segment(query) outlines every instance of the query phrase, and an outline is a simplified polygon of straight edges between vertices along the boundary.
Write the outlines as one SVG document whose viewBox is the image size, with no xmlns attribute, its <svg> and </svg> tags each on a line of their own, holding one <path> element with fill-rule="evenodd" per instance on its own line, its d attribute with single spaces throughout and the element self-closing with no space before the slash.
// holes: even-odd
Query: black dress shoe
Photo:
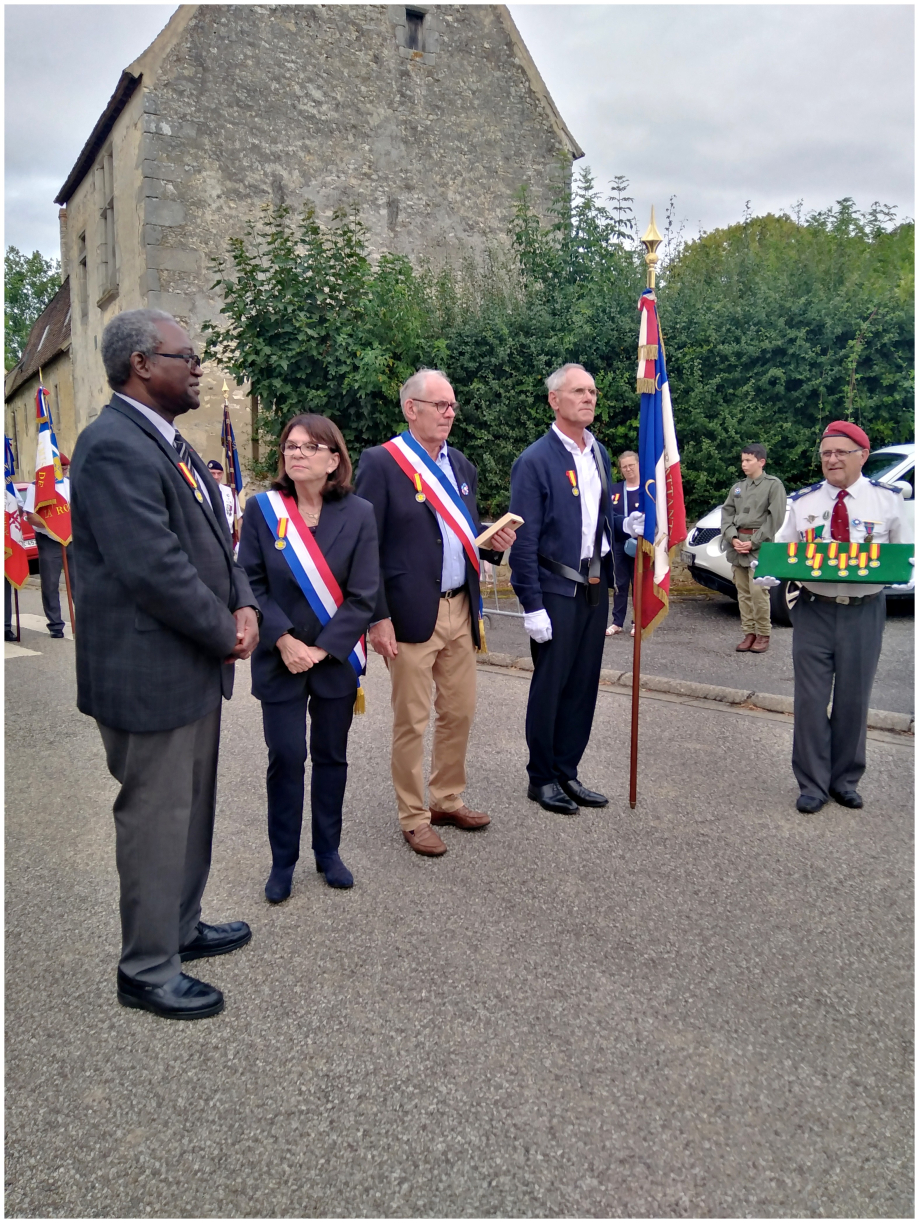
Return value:
<svg viewBox="0 0 919 1223">
<path fill-rule="evenodd" d="M 545 785 L 537 786 L 528 784 L 527 797 L 536 802 L 546 810 L 561 814 L 574 815 L 578 813 L 578 806 L 565 793 L 558 782 L 554 781 Z"/>
<path fill-rule="evenodd" d="M 131 979 L 118 970 L 117 979 L 117 997 L 122 1006 L 147 1010 L 163 1018 L 190 1020 L 203 1018 L 218 1014 L 224 1007 L 224 996 L 220 990 L 181 972 L 162 985 L 151 985 Z"/>
<path fill-rule="evenodd" d="M 583 786 L 581 782 L 575 778 L 569 781 L 561 781 L 560 786 L 568 796 L 580 806 L 600 808 L 608 805 L 608 798 Z"/>
<path fill-rule="evenodd" d="M 17 638 L 15 633 L 9 630 L 5 631 L 5 642 L 16 642 Z"/>
<path fill-rule="evenodd" d="M 203 922 L 197 922 L 197 936 L 184 948 L 179 951 L 182 962 L 225 954 L 236 950 L 250 941 L 252 933 L 248 923 L 237 921 L 214 926 Z"/>
<path fill-rule="evenodd" d="M 859 809 L 863 807 L 863 799 L 856 790 L 836 791 L 831 789 L 829 793 L 831 798 L 838 804 L 848 808 Z"/>
<path fill-rule="evenodd" d="M 279 904 L 286 900 L 291 895 L 292 878 L 296 866 L 281 868 L 273 866 L 265 886 L 265 895 L 270 904 Z"/>
<path fill-rule="evenodd" d="M 796 807 L 799 812 L 807 814 L 812 814 L 817 812 L 822 809 L 825 804 L 826 800 L 810 795 L 800 794 L 796 802 Z"/>
<path fill-rule="evenodd" d="M 57 632 L 49 632 L 49 636 L 54 639 L 64 639 L 65 633 L 64 635 L 63 631 Z"/>
</svg>

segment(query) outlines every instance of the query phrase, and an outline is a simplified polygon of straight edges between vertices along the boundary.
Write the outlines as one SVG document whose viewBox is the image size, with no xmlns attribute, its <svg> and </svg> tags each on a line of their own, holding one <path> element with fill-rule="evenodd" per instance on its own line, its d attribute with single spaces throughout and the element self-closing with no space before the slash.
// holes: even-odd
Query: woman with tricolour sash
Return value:
<svg viewBox="0 0 919 1223">
<path fill-rule="evenodd" d="M 352 887 L 354 878 L 339 856 L 343 803 L 347 774 L 347 742 L 353 714 L 363 710 L 361 679 L 366 667 L 364 636 L 376 602 L 379 580 L 378 544 L 374 514 L 370 504 L 352 494 L 352 467 L 345 442 L 337 426 L 325 416 L 304 413 L 287 422 L 279 441 L 279 473 L 270 490 L 248 498 L 238 553 L 263 615 L 258 646 L 252 656 L 252 692 L 262 703 L 264 735 L 268 749 L 267 799 L 272 868 L 264 891 L 271 904 L 288 899 L 300 846 L 307 751 L 307 715 L 310 725 L 312 846 L 317 868 L 331 887 Z"/>
</svg>

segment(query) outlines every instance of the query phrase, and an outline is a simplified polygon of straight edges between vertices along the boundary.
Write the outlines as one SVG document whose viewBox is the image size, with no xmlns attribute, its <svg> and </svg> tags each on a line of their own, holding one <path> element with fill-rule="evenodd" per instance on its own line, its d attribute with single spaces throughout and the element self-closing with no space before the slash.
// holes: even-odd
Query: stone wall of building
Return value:
<svg viewBox="0 0 919 1223">
<path fill-rule="evenodd" d="M 114 126 L 121 293 L 116 303 L 94 312 L 91 288 L 88 327 L 74 334 L 77 404 L 91 403 L 89 419 L 106 397 L 97 342 L 111 312 L 147 304 L 167 310 L 188 326 L 194 343 L 201 344 L 201 324 L 220 313 L 211 264 L 265 203 L 315 203 L 322 221 L 337 207 L 359 207 L 374 252 L 386 250 L 439 262 L 505 239 L 517 189 L 526 183 L 539 210 L 545 211 L 560 153 L 579 156 L 503 6 L 278 5 L 183 5 L 160 37 L 128 70 L 143 80 Z M 217 451 L 223 371 L 206 368 L 201 410 L 181 428 L 208 458 Z M 68 262 L 72 270 L 79 228 L 99 202 L 89 174 L 68 204 Z M 232 387 L 233 420 L 242 457 L 249 453 L 250 411 L 245 388 Z"/>
</svg>

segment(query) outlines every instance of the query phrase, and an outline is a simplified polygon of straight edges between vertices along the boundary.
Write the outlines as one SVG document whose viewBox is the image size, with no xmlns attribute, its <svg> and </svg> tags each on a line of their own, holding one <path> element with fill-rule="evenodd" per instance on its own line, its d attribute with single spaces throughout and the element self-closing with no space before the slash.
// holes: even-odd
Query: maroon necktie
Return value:
<svg viewBox="0 0 919 1223">
<path fill-rule="evenodd" d="M 849 531 L 849 517 L 845 502 L 847 494 L 845 490 L 840 490 L 837 495 L 830 523 L 832 540 L 848 543 L 850 538 Z"/>
</svg>

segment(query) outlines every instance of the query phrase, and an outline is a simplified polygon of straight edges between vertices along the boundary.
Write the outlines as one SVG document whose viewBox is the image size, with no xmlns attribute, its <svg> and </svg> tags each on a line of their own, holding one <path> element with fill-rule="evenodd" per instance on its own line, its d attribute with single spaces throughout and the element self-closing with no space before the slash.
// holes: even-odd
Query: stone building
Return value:
<svg viewBox="0 0 919 1223">
<path fill-rule="evenodd" d="M 194 343 L 202 343 L 201 324 L 220 312 L 210 260 L 226 254 L 228 241 L 266 202 L 315 203 L 321 221 L 339 206 L 358 205 L 373 248 L 439 260 L 504 239 L 516 190 L 527 184 L 540 211 L 549 203 L 549 181 L 560 161 L 581 157 L 504 5 L 201 5 L 182 5 L 154 42 L 125 72 L 60 192 L 62 272 L 71 276 L 74 389 L 78 427 L 96 416 L 108 397 L 98 346 L 105 323 L 122 310 L 146 306 L 165 308 L 188 326 Z M 205 368 L 201 408 L 182 430 L 206 458 L 218 454 L 222 370 Z M 246 387 L 231 391 L 232 419 L 243 458 L 249 450 L 251 419 Z"/>
<path fill-rule="evenodd" d="M 40 373 L 47 393 L 55 433 L 60 450 L 69 455 L 72 451 L 78 430 L 75 411 L 71 355 L 71 311 L 69 278 L 65 281 L 32 327 L 20 360 L 5 376 L 5 431 L 12 443 L 16 464 L 16 479 L 24 481 L 34 477 L 38 435 L 36 400 Z"/>
</svg>

